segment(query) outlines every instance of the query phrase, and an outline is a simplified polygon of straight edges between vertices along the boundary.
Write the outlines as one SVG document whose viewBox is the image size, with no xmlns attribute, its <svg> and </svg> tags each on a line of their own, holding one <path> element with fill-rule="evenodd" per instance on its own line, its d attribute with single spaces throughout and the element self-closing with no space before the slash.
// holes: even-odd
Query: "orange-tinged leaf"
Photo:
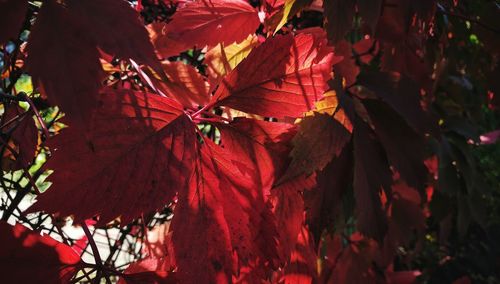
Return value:
<svg viewBox="0 0 500 284">
<path fill-rule="evenodd" d="M 179 61 L 173 62 L 164 61 L 162 64 L 162 68 L 167 78 L 160 77 L 156 72 L 144 67 L 143 71 L 148 77 L 155 89 L 167 96 L 173 98 L 184 106 L 189 108 L 207 104 L 210 98 L 209 91 L 209 85 L 198 71 L 192 66 Z"/>
<path fill-rule="evenodd" d="M 280 35 L 269 39 L 250 53 L 224 80 L 214 96 L 214 100 L 217 104 L 226 106 L 246 112 L 267 116 L 280 118 L 287 117 L 298 117 L 304 112 L 310 110 L 316 100 L 320 99 L 327 87 L 326 81 L 331 77 L 331 67 L 335 60 L 332 52 L 326 45 L 326 40 L 314 34 L 302 33 L 295 36 L 289 35 L 284 36 Z"/>
<path fill-rule="evenodd" d="M 341 106 L 338 95 L 337 96 L 337 91 L 333 90 L 329 90 L 324 94 L 323 98 L 315 103 L 315 109 L 306 113 L 305 116 L 313 116 L 317 113 L 322 114 L 326 114 L 333 117 L 337 121 L 345 127 L 345 129 L 352 133 L 353 129 L 352 123 L 345 111 Z"/>
<path fill-rule="evenodd" d="M 309 174 L 315 171 L 323 169 L 333 158 L 338 156 L 346 144 L 350 139 L 353 128 L 351 118 L 353 111 L 352 106 L 345 100 L 350 100 L 339 87 L 325 93 L 323 98 L 315 103 L 315 109 L 305 113 L 305 118 L 300 120 L 299 131 L 296 137 L 292 141 L 294 147 L 290 155 L 292 160 L 286 174 L 282 177 L 280 181 L 300 175 L 302 173 Z"/>
<path fill-rule="evenodd" d="M 331 116 L 324 114 L 318 113 L 313 116 L 307 116 L 300 122 L 299 129 L 297 136 L 293 140 L 294 147 L 290 155 L 292 160 L 287 171 L 280 181 L 284 181 L 304 173 L 308 175 L 317 170 L 322 170 L 334 157 L 338 156 L 343 148 L 350 139 L 352 134 L 341 124 Z"/>
<path fill-rule="evenodd" d="M 171 49 L 169 46 L 161 47 L 163 50 L 162 55 L 168 57 L 177 54 L 182 51 L 195 47 L 202 48 L 205 46 L 213 47 L 220 43 L 225 45 L 229 45 L 235 42 L 241 42 L 250 34 L 254 33 L 257 29 L 260 23 L 257 10 L 243 0 L 211 0 L 207 1 L 197 0 L 198 1 L 189 2 L 184 6 L 178 9 L 174 15 L 171 22 L 166 25 L 162 35 L 167 38 L 160 40 L 166 43 L 174 42 L 174 46 Z"/>
<path fill-rule="evenodd" d="M 312 0 L 285 0 L 284 6 L 282 12 L 278 14 L 281 18 L 274 30 L 274 34 L 278 31 L 285 25 L 289 18 L 291 18 L 301 11 L 303 9 L 309 5 L 311 4 Z"/>
<path fill-rule="evenodd" d="M 212 82 L 219 82 L 223 77 L 234 69 L 242 60 L 246 58 L 253 48 L 259 45 L 259 40 L 257 35 L 253 34 L 247 37 L 244 41 L 226 46 L 219 44 L 208 51 L 205 55 L 204 63 L 208 66 L 207 70 Z"/>
<path fill-rule="evenodd" d="M 168 79 L 170 79 L 173 86 L 171 92 L 177 95 L 173 97 L 185 106 L 204 105 L 208 103 L 210 98 L 209 91 L 209 84 L 205 81 L 201 75 L 193 66 L 185 64 L 181 62 L 164 62 L 162 65 Z"/>
</svg>

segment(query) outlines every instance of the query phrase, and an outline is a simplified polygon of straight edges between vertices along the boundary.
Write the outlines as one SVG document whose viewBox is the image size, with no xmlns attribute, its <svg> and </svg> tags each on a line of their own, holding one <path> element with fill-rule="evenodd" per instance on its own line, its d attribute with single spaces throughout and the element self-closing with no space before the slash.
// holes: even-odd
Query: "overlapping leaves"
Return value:
<svg viewBox="0 0 500 284">
<path fill-rule="evenodd" d="M 418 21 L 431 17 L 434 1 L 412 4 L 407 0 L 399 1 L 393 10 L 387 10 L 382 1 L 356 1 L 334 0 L 323 2 L 326 33 L 317 28 L 298 31 L 280 30 L 289 18 L 308 5 L 309 1 L 268 1 L 269 11 L 278 9 L 282 21 L 266 36 L 258 27 L 263 21 L 265 30 L 273 19 L 259 19 L 259 11 L 243 0 L 176 1 L 177 9 L 169 23 L 153 23 L 149 28 L 152 44 L 136 12 L 121 0 L 58 1 L 46 0 L 41 7 L 27 45 L 27 68 L 43 93 L 66 113 L 69 126 L 47 142 L 53 156 L 45 166 L 56 171 L 49 178 L 54 185 L 40 196 L 30 212 L 41 210 L 63 217 L 72 215 L 76 222 L 98 217 L 100 226 L 114 220 L 126 223 L 169 205 L 174 212 L 161 257 L 151 256 L 130 266 L 120 281 L 203 283 L 257 282 L 272 279 L 286 283 L 337 282 L 359 282 L 391 279 L 392 271 L 375 271 L 372 263 L 388 268 L 397 246 L 408 242 L 411 229 L 421 230 L 425 226 L 419 193 L 426 187 L 427 172 L 424 164 L 426 135 L 439 136 L 435 123 L 421 102 L 421 95 L 431 90 L 425 61 L 414 70 L 405 64 L 418 61 L 422 47 L 417 39 L 426 38 Z M 127 60 L 147 85 L 102 87 L 103 72 L 99 59 L 108 55 Z M 10 136 L 23 167 L 30 163 L 36 144 L 36 131 L 29 113 L 16 115 L 24 118 Z M 193 48 L 207 50 L 204 65 L 195 67 L 166 59 Z M 345 40 L 358 13 L 367 32 L 365 39 L 352 45 Z M 382 71 L 365 70 L 359 65 L 370 64 L 382 49 Z M 315 261 L 319 258 L 317 246 L 326 244 L 329 250 L 318 271 Z M 340 236 L 348 226 L 342 219 L 350 216 L 357 232 L 349 236 Z M 25 0 L 8 7 L 16 14 L 25 13 Z M 266 119 L 232 118 L 235 110 Z M 215 134 L 209 137 L 199 129 L 199 125 L 211 127 Z M 0 43 L 16 35 L 1 32 Z M 0 1 L 0 8 L 10 1 Z M 334 237 L 323 235 L 334 231 Z"/>
</svg>

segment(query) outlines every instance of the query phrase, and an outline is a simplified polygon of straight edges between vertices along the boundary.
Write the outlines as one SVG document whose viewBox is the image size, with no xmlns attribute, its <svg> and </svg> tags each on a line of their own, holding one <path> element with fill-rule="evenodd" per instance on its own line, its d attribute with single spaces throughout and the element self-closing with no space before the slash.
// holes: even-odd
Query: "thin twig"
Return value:
<svg viewBox="0 0 500 284">
<path fill-rule="evenodd" d="M 94 239 L 85 222 L 82 223 L 82 228 L 88 240 L 93 253 L 94 258 L 96 263 L 97 268 L 98 266 L 97 275 L 95 281 L 95 283 L 99 283 L 100 281 L 102 270 L 101 268 L 103 267 L 102 261 L 96 244 Z"/>
</svg>

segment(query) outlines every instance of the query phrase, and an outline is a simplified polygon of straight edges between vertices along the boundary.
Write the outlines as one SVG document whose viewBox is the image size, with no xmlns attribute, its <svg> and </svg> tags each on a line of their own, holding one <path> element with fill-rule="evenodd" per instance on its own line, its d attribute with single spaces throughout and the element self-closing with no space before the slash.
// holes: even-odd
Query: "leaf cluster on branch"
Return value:
<svg viewBox="0 0 500 284">
<path fill-rule="evenodd" d="M 493 241 L 500 231 L 499 162 L 488 157 L 489 153 L 500 153 L 497 147 L 499 117 L 498 62 L 499 5 L 496 1 L 400 0 L 141 0 L 0 0 L 0 73 L 2 177 L 1 186 L 0 272 L 7 283 L 328 283 L 494 283 L 498 278 L 499 248 Z M 482 254 L 488 263 L 474 261 Z"/>
</svg>

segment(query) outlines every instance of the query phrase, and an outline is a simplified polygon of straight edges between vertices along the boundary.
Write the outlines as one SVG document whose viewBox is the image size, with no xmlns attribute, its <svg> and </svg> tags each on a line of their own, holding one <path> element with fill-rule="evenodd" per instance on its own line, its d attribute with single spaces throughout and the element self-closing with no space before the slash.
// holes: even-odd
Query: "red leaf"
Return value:
<svg viewBox="0 0 500 284">
<path fill-rule="evenodd" d="M 334 62 L 334 57 L 331 51 L 326 45 L 326 40 L 321 38 L 314 34 L 301 33 L 295 37 L 291 35 L 284 36 L 280 35 L 269 39 L 250 53 L 226 78 L 215 94 L 214 99 L 220 104 L 249 113 L 279 118 L 286 117 L 296 117 L 311 109 L 315 101 L 319 99 L 327 88 L 326 82 L 331 76 L 331 69 Z"/>
<path fill-rule="evenodd" d="M 284 274 L 285 272 L 284 281 L 285 284 L 305 284 L 312 283 L 317 279 L 318 275 L 316 267 L 317 267 L 317 258 L 314 245 L 309 232 L 306 227 L 302 227 L 298 236 L 298 240 L 295 249 L 292 253 L 291 257 L 291 261 L 289 265 L 285 267 Z"/>
<path fill-rule="evenodd" d="M 151 257 L 130 264 L 118 282 L 118 284 L 141 284 L 145 283 L 152 284 L 171 284 L 178 283 L 174 272 L 170 271 L 172 270 L 169 262 L 164 259 Z"/>
<path fill-rule="evenodd" d="M 373 240 L 367 239 L 363 239 L 359 233 L 354 233 L 350 238 L 350 243 L 346 248 L 339 250 L 339 245 L 334 243 L 327 244 L 329 246 L 333 246 L 337 249 L 332 251 L 332 255 L 328 254 L 328 259 L 334 260 L 332 263 L 333 270 L 327 283 L 350 283 L 354 284 L 359 283 L 377 283 L 375 274 L 372 268 L 371 269 L 373 259 L 375 255 L 377 246 Z M 334 239 L 338 241 L 340 239 Z M 325 270 L 326 273 L 329 270 Z"/>
<path fill-rule="evenodd" d="M 194 152 L 195 134 L 192 123 L 183 114 L 182 107 L 170 99 L 146 93 L 107 89 L 101 96 L 101 107 L 94 112 L 93 126 L 88 136 L 80 128 L 70 127 L 50 141 L 50 146 L 57 148 L 46 167 L 56 170 L 51 177 L 53 185 L 47 192 L 39 196 L 39 200 L 30 211 L 43 210 L 54 213 L 58 212 L 65 216 L 74 214 L 77 222 L 100 214 L 100 223 L 105 223 L 120 215 L 124 224 L 144 212 L 150 212 L 160 208 L 172 200 L 176 191 L 184 187 L 192 168 L 192 156 Z"/>
<path fill-rule="evenodd" d="M 274 263 L 279 260 L 276 226 L 267 198 L 274 179 L 275 166 L 272 158 L 267 149 L 268 145 L 280 142 L 292 126 L 291 125 L 242 119 L 228 125 L 218 124 L 221 134 L 222 147 L 206 139 L 200 151 L 200 156 L 187 191 L 180 192 L 171 227 L 172 233 L 172 245 L 179 278 L 182 283 L 204 281 L 230 282 L 232 274 L 236 275 L 240 266 L 267 262 Z"/>
<path fill-rule="evenodd" d="M 387 266 L 392 263 L 397 252 L 397 248 L 401 246 L 406 246 L 409 242 L 414 234 L 415 229 L 419 235 L 422 235 L 426 226 L 424 213 L 421 207 L 421 199 L 419 193 L 414 189 L 410 187 L 402 181 L 398 181 L 393 187 L 393 195 L 391 201 L 390 218 L 388 224 L 388 229 L 379 258 L 377 261 L 378 265 Z"/>
<path fill-rule="evenodd" d="M 211 48 L 219 43 L 227 45 L 237 42 L 241 42 L 250 34 L 255 32 L 260 23 L 257 11 L 245 1 L 241 0 L 212 0 L 206 1 L 199 0 L 190 2 L 176 11 L 172 19 L 163 32 L 165 39 L 160 40 L 167 43 L 174 43 L 173 47 L 166 46 L 160 51 L 164 57 L 175 55 L 182 51 L 195 47 L 202 48 L 207 45 Z"/>
<path fill-rule="evenodd" d="M 288 213 L 287 208 L 282 208 L 284 202 L 301 202 L 302 197 L 294 195 L 293 189 L 302 190 L 311 186 L 311 180 L 301 180 L 294 184 L 271 190 L 276 177 L 283 169 L 284 163 L 282 156 L 290 149 L 286 146 L 295 132 L 295 127 L 289 124 L 260 121 L 244 118 L 240 118 L 227 125 L 218 125 L 221 132 L 222 146 L 230 152 L 233 158 L 227 159 L 231 163 L 225 163 L 226 167 L 232 166 L 237 168 L 242 176 L 234 175 L 228 175 L 228 178 L 240 194 L 247 197 L 243 200 L 244 204 L 251 202 L 251 208 L 244 207 L 245 211 L 251 213 L 249 221 L 254 224 L 262 224 L 261 228 L 268 228 L 271 235 L 263 235 L 258 229 L 251 232 L 258 248 L 254 249 L 261 259 L 273 261 L 279 256 L 287 256 L 291 250 L 287 245 L 293 247 L 302 219 L 303 211 L 300 206 L 292 208 L 294 216 L 300 215 L 300 221 L 298 229 L 294 231 L 294 224 L 297 220 L 280 219 L 281 215 Z M 285 253 L 276 252 L 275 236 L 274 219 L 272 224 L 266 223 L 271 221 L 270 210 L 267 202 L 270 195 L 274 195 L 277 191 L 280 199 L 274 201 L 278 203 L 280 207 L 275 209 L 274 213 L 280 212 L 276 217 L 277 224 L 281 229 L 290 230 L 291 235 L 282 236 L 284 232 L 280 232 L 281 240 L 285 242 L 281 248 Z M 242 183 L 244 179 L 248 179 L 248 183 Z"/>
<path fill-rule="evenodd" d="M 425 217 L 421 205 L 421 200 L 419 192 L 418 192 L 404 183 L 400 182 L 393 186 L 394 195 L 393 200 L 391 216 L 391 222 L 394 222 L 398 226 L 399 234 L 398 242 L 406 245 L 410 241 L 410 237 L 413 229 L 418 229 L 421 233 L 425 227 Z"/>
<path fill-rule="evenodd" d="M 3 244 L 0 247 L 0 272 L 5 283 L 39 283 L 43 284 L 64 283 L 69 283 L 76 270 L 75 266 L 80 262 L 80 257 L 68 246 L 53 239 L 47 235 L 41 236 L 39 233 L 30 231 L 25 227 L 19 224 L 13 227 L 6 223 L 0 222 L 0 242 Z"/>
<path fill-rule="evenodd" d="M 186 107 L 195 107 L 207 104 L 210 98 L 209 90 L 209 86 L 197 69 L 180 61 L 172 62 L 165 61 L 161 63 L 162 68 L 166 75 L 166 80 L 146 68 L 143 70 L 150 80 L 154 88 L 165 95 L 173 98 Z"/>
<path fill-rule="evenodd" d="M 82 25 L 68 14 L 66 8 L 52 0 L 44 1 L 30 36 L 27 48 L 28 56 L 26 64 L 34 82 L 42 85 L 42 91 L 71 118 L 73 122 L 84 124 L 89 120 L 91 111 L 96 105 L 102 70 L 99 60 L 99 55 L 92 40 L 87 34 Z"/>
<path fill-rule="evenodd" d="M 334 66 L 334 69 L 336 76 L 339 75 L 345 78 L 346 82 L 345 83 L 346 86 L 351 86 L 356 82 L 356 78 L 360 71 L 353 57 L 352 47 L 350 43 L 344 40 L 342 40 L 335 45 L 335 54 L 338 55 L 343 56 L 343 60 Z"/>
<path fill-rule="evenodd" d="M 231 124 L 217 124 L 222 134 L 221 141 L 223 146 L 231 152 L 233 157 L 232 161 L 236 167 L 238 167 L 242 173 L 255 176 L 251 179 L 260 182 L 259 186 L 268 190 L 263 194 L 267 196 L 274 182 L 274 178 L 282 171 L 284 166 L 282 154 L 286 154 L 289 149 L 286 144 L 288 144 L 295 133 L 295 126 L 285 123 L 269 122 L 243 118 L 236 118 Z"/>
<path fill-rule="evenodd" d="M 231 276 L 236 270 L 236 264 L 233 258 L 233 251 L 230 228 L 225 216 L 229 216 L 232 220 L 245 219 L 238 210 L 239 204 L 235 202 L 236 212 L 231 211 L 225 214 L 224 202 L 230 204 L 234 196 L 232 189 L 224 185 L 225 180 L 221 177 L 217 166 L 211 157 L 213 154 L 204 146 L 201 150 L 201 156 L 197 163 L 197 167 L 192 176 L 187 190 L 180 192 L 171 225 L 173 254 L 177 268 L 178 277 L 181 283 L 198 283 L 202 282 L 223 283 L 231 283 Z M 242 250 L 249 253 L 252 245 L 247 226 L 242 225 L 232 229 L 234 231 L 241 230 L 241 236 L 238 240 Z M 223 195 L 221 190 L 228 188 L 230 195 Z"/>
<path fill-rule="evenodd" d="M 149 40 L 148 33 L 140 19 L 140 15 L 126 2 L 122 0 L 88 0 L 84 1 L 76 0 L 64 1 L 69 10 L 71 17 L 78 18 L 84 26 L 85 31 L 100 48 L 107 53 L 112 54 L 120 58 L 125 59 L 131 58 L 141 63 L 149 65 L 157 70 L 161 70 L 159 62 L 156 57 L 153 46 Z"/>
<path fill-rule="evenodd" d="M 189 107 L 208 104 L 210 97 L 209 90 L 209 86 L 198 71 L 193 66 L 185 64 L 181 62 L 167 62 L 162 65 L 167 76 L 170 79 L 174 86 L 171 87 L 171 93 L 175 94 L 174 98 L 185 106 Z"/>
<path fill-rule="evenodd" d="M 359 55 L 359 59 L 362 63 L 366 64 L 370 64 L 370 63 L 377 54 L 379 51 L 379 45 L 377 41 L 376 41 L 372 38 L 365 38 L 355 43 L 352 47 L 354 50 L 356 55 Z"/>
<path fill-rule="evenodd" d="M 19 33 L 25 18 L 26 13 L 28 8 L 28 0 L 0 0 L 0 27 L 4 27 L 0 31 L 0 45 L 4 43 L 9 40 L 13 40 L 17 39 Z"/>
<path fill-rule="evenodd" d="M 280 237 L 281 247 L 284 258 L 288 261 L 297 241 L 297 238 L 304 222 L 304 201 L 302 195 L 304 191 L 312 189 L 316 183 L 316 178 L 314 174 L 309 177 L 301 176 L 288 181 L 272 189 L 273 212 L 275 216 Z"/>
</svg>

